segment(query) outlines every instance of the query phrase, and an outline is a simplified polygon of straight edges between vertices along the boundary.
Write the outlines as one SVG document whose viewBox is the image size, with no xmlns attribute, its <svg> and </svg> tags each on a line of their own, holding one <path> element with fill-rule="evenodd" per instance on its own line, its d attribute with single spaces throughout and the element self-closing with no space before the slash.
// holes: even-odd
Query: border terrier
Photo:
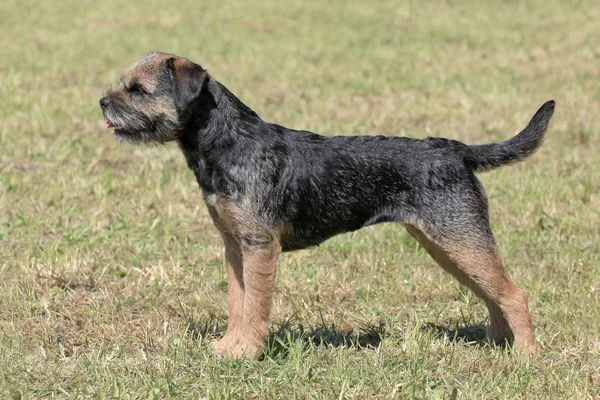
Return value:
<svg viewBox="0 0 600 400">
<path fill-rule="evenodd" d="M 266 122 L 197 64 L 186 58 L 158 52 L 152 52 L 121 74 L 119 85 L 107 90 L 99 102 L 108 128 L 114 128 L 114 135 L 121 141 L 132 143 L 156 143 L 177 142 L 197 180 L 210 215 L 224 242 L 228 286 L 228 306 L 229 318 L 226 334 L 212 345 L 219 355 L 257 357 L 262 353 L 267 333 L 277 260 L 280 253 L 315 246 L 335 235 L 383 222 L 400 222 L 439 265 L 483 300 L 489 311 L 490 324 L 488 334 L 494 343 L 509 344 L 517 351 L 535 354 L 536 346 L 527 294 L 513 283 L 502 263 L 489 221 L 487 197 L 483 186 L 475 174 L 519 161 L 534 153 L 542 143 L 555 106 L 554 101 L 548 101 L 538 110 L 524 130 L 507 141 L 481 145 L 467 145 L 455 140 L 430 137 L 423 139 L 381 136 L 323 136 Z"/>
</svg>

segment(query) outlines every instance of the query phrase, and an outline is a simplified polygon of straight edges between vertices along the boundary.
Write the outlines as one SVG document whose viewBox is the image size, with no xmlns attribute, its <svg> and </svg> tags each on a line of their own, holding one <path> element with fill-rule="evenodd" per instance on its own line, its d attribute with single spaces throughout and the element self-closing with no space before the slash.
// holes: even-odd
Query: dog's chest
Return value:
<svg viewBox="0 0 600 400">
<path fill-rule="evenodd" d="M 269 229 L 258 222 L 258 217 L 251 209 L 217 194 L 212 193 L 203 196 L 207 207 L 214 224 L 224 236 L 232 236 L 238 239 L 251 238 L 265 235 Z"/>
<path fill-rule="evenodd" d="M 223 201 L 220 197 L 213 193 L 203 196 L 206 205 L 214 225 L 223 235 L 232 235 L 236 231 L 234 219 L 228 214 L 226 209 L 223 205 Z"/>
</svg>

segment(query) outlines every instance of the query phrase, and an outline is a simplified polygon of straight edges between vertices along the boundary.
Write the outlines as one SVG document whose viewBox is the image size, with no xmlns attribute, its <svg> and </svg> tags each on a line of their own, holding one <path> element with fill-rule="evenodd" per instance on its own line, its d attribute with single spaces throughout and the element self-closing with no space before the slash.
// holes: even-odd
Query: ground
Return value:
<svg viewBox="0 0 600 400">
<path fill-rule="evenodd" d="M 182 398 L 598 398 L 600 394 L 600 239 L 600 169 L 598 165 L 600 145 L 600 5 L 594 0 L 368 2 L 352 5 L 344 1 L 262 2 L 183 1 L 173 2 L 72 2 L 8 0 L 0 6 L 0 398 Z M 416 137 L 442 136 L 475 144 L 504 140 L 518 132 L 545 100 L 556 99 L 557 109 L 543 148 L 527 162 L 480 175 L 489 193 L 492 222 L 507 269 L 517 284 L 527 291 L 541 354 L 531 361 L 487 345 L 482 338 L 487 317 L 484 305 L 439 268 L 400 226 L 388 223 L 331 239 L 316 249 L 286 254 L 280 258 L 269 348 L 261 361 L 218 360 L 208 344 L 222 333 L 227 319 L 223 249 L 193 177 L 177 147 L 123 147 L 105 129 L 98 104 L 103 88 L 115 81 L 120 70 L 154 49 L 185 55 L 198 62 L 268 121 L 325 134 L 384 134 Z"/>
</svg>

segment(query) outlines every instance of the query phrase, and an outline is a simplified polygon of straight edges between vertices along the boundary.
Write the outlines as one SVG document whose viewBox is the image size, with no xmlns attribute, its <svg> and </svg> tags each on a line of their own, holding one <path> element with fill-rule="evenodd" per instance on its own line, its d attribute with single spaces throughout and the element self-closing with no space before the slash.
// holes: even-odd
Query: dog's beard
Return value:
<svg viewBox="0 0 600 400">
<path fill-rule="evenodd" d="M 132 109 L 123 112 L 113 107 L 109 107 L 103 110 L 103 114 L 107 122 L 107 128 L 113 128 L 115 137 L 122 143 L 129 144 L 148 144 L 165 143 L 175 139 L 176 123 L 165 118 L 159 117 L 154 121 L 144 114 Z"/>
</svg>

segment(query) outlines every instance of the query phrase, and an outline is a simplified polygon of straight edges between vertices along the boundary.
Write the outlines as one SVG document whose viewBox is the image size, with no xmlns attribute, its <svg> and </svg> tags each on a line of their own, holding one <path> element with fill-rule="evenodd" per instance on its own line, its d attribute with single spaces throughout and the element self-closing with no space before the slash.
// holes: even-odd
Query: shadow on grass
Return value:
<svg viewBox="0 0 600 400">
<path fill-rule="evenodd" d="M 352 330 L 346 331 L 339 331 L 334 324 L 322 324 L 316 327 L 305 328 L 301 323 L 296 324 L 291 320 L 286 320 L 275 330 L 270 330 L 263 357 L 286 357 L 294 343 L 301 342 L 305 348 L 309 346 L 321 348 L 348 348 L 361 350 L 378 348 L 384 338 L 390 335 L 385 329 L 385 325 L 382 321 L 377 325 L 368 324 L 361 327 L 356 331 Z M 427 323 L 422 326 L 422 331 L 431 332 L 439 338 L 468 347 L 491 346 L 497 345 L 486 336 L 486 325 L 480 323 L 463 326 L 457 326 L 453 328 L 432 323 Z M 212 317 L 203 322 L 188 321 L 186 333 L 197 339 L 206 338 L 219 339 L 224 333 L 227 327 L 219 319 Z"/>
<path fill-rule="evenodd" d="M 457 326 L 453 329 L 448 327 L 430 323 L 422 325 L 422 330 L 434 333 L 439 338 L 445 339 L 451 342 L 463 345 L 467 347 L 476 347 L 481 346 L 496 345 L 492 340 L 487 337 L 486 330 L 487 332 L 486 325 L 481 323 L 460 327 L 462 326 Z"/>
<path fill-rule="evenodd" d="M 323 324 L 316 327 L 305 328 L 302 324 L 294 324 L 292 320 L 286 320 L 278 326 L 277 330 L 269 332 L 265 349 L 265 355 L 269 357 L 286 357 L 293 343 L 302 342 L 305 347 L 309 346 L 325 348 L 375 349 L 379 346 L 383 338 L 387 336 L 384 322 L 377 325 L 363 325 L 357 332 L 353 330 L 345 331 L 339 331 L 334 324 Z M 203 322 L 189 321 L 185 332 L 196 339 L 207 338 L 220 338 L 226 330 L 226 325 L 220 323 L 218 319 L 212 317 Z"/>
<path fill-rule="evenodd" d="M 224 333 L 226 329 L 226 324 L 221 324 L 219 319 L 215 317 L 211 316 L 205 321 L 196 321 L 189 319 L 187 321 L 186 334 L 190 335 L 192 338 L 197 340 L 202 339 L 216 339 L 221 337 Z"/>
<path fill-rule="evenodd" d="M 269 332 L 265 353 L 270 357 L 283 357 L 287 356 L 291 345 L 295 342 L 301 341 L 306 346 L 310 346 L 322 348 L 349 348 L 361 350 L 366 349 L 374 349 L 378 348 L 382 341 L 387 335 L 384 322 L 381 322 L 377 325 L 368 324 L 361 327 L 356 331 L 352 329 L 348 331 L 339 331 L 334 324 L 322 324 L 316 327 L 305 328 L 301 323 L 294 326 L 291 320 L 285 320 L 276 331 Z"/>
</svg>

